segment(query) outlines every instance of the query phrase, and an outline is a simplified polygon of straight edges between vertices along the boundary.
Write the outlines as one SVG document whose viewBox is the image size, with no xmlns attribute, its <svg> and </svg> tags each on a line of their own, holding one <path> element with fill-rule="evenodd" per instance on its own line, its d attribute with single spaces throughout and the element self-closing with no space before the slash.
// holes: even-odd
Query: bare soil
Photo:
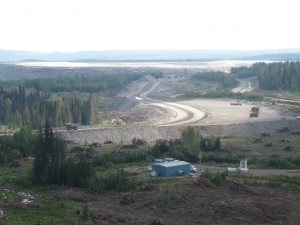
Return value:
<svg viewBox="0 0 300 225">
<path fill-rule="evenodd" d="M 97 126 L 79 127 L 79 131 L 67 131 L 63 129 L 59 130 L 64 137 L 71 142 L 78 143 L 102 143 L 106 141 L 119 142 L 129 142 L 134 138 L 142 138 L 149 141 L 160 139 L 164 139 L 179 138 L 182 130 L 189 125 L 198 126 L 203 135 L 218 135 L 222 137 L 233 136 L 247 136 L 256 135 L 262 133 L 273 133 L 282 128 L 287 127 L 291 130 L 297 130 L 300 126 L 300 122 L 295 120 L 296 114 L 279 106 L 265 103 L 242 101 L 240 105 L 231 105 L 236 100 L 222 99 L 203 99 L 179 100 L 174 96 L 196 88 L 193 84 L 189 83 L 184 77 L 175 75 L 157 79 L 151 76 L 146 76 L 144 79 L 134 82 L 117 94 L 118 95 L 110 100 L 114 108 L 119 108 L 108 115 L 110 120 L 120 119 L 122 123 L 118 125 L 108 126 Z M 249 114 L 252 105 L 261 107 L 259 117 L 251 118 Z"/>
<path fill-rule="evenodd" d="M 100 224 L 154 224 L 154 221 L 160 221 L 156 224 L 176 225 L 189 224 L 279 224 L 298 224 L 300 193 L 290 190 L 285 190 L 278 188 L 248 186 L 233 181 L 229 181 L 223 185 L 219 186 L 215 186 L 203 178 L 199 180 L 190 180 L 190 178 L 175 178 L 178 180 L 169 184 L 151 184 L 141 187 L 139 191 L 135 192 L 125 193 L 119 195 L 111 194 L 100 195 L 90 194 L 77 189 L 71 190 L 63 193 L 61 198 L 69 198 L 75 201 L 82 202 L 89 205 L 89 211 Z"/>
</svg>

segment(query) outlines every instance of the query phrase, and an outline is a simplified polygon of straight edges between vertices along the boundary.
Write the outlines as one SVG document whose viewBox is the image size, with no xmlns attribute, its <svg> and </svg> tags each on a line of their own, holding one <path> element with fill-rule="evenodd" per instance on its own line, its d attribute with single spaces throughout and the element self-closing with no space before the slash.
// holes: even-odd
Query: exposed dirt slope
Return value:
<svg viewBox="0 0 300 225">
<path fill-rule="evenodd" d="M 162 139 L 167 139 L 176 138 L 180 137 L 181 130 L 182 128 L 159 127 L 151 126 L 132 126 L 127 125 L 123 126 L 114 126 L 91 129 L 82 130 L 80 129 L 76 131 L 66 131 L 59 132 L 67 141 L 77 143 L 103 143 L 107 141 L 111 141 L 115 143 L 120 142 L 131 142 L 133 138 L 145 139 L 149 141 L 153 140 Z"/>
<path fill-rule="evenodd" d="M 77 131 L 62 131 L 61 134 L 68 140 L 77 143 L 93 142 L 102 143 L 106 141 L 119 142 L 129 142 L 134 138 L 140 138 L 148 140 L 179 138 L 183 128 L 189 125 L 197 126 L 204 135 L 235 136 L 242 136 L 257 135 L 263 133 L 273 133 L 284 127 L 289 127 L 290 131 L 300 128 L 300 123 L 296 121 L 291 113 L 279 107 L 265 104 L 242 101 L 242 105 L 230 105 L 233 100 L 215 99 L 205 99 L 183 100 L 178 101 L 171 96 L 189 87 L 184 79 L 175 76 L 156 79 L 151 76 L 146 76 L 145 78 L 134 82 L 124 89 L 116 96 L 115 107 L 119 106 L 119 110 L 111 114 L 111 119 L 119 118 L 127 125 L 104 127 L 82 127 Z M 253 104 L 260 107 L 261 114 L 256 118 L 249 118 L 249 113 L 250 109 Z"/>
<path fill-rule="evenodd" d="M 102 194 L 104 195 L 86 193 L 81 190 L 71 190 L 57 193 L 56 199 L 70 199 L 89 206 L 89 210 L 100 224 L 141 224 L 150 225 L 154 224 L 163 225 L 204 224 L 217 224 L 221 225 L 230 224 L 244 225 L 265 224 L 279 225 L 284 224 L 297 225 L 299 220 L 299 192 L 288 190 L 284 190 L 277 188 L 248 186 L 234 182 L 228 182 L 220 186 L 216 186 L 204 179 L 192 181 L 184 180 L 180 181 L 181 177 L 170 185 L 166 184 L 152 184 L 141 186 L 140 191 L 120 194 Z"/>
<path fill-rule="evenodd" d="M 76 131 L 72 131 L 62 130 L 59 132 L 67 141 L 77 143 L 104 143 L 105 141 L 120 142 L 131 142 L 133 138 L 141 138 L 150 141 L 160 139 L 171 139 L 180 138 L 180 135 L 185 126 L 167 127 L 145 126 L 137 126 L 123 125 L 125 126 L 95 127 L 93 129 L 81 127 Z M 279 120 L 277 121 L 269 121 L 253 123 L 247 123 L 224 125 L 209 125 L 197 126 L 203 135 L 218 135 L 222 137 L 235 136 L 256 136 L 266 132 L 271 134 L 282 128 L 287 127 L 291 130 L 298 130 L 300 126 L 300 122 L 292 120 Z"/>
</svg>

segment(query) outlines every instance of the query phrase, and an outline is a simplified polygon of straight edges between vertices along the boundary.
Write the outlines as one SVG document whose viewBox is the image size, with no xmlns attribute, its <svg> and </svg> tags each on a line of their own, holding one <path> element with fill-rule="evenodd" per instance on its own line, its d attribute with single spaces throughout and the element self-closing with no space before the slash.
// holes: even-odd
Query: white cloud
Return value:
<svg viewBox="0 0 300 225">
<path fill-rule="evenodd" d="M 0 42 L 0 49 L 19 49 L 41 51 L 68 51 L 91 50 L 129 49 L 259 49 L 300 48 L 300 32 L 297 27 L 300 16 L 298 12 L 300 1 L 295 0 L 210 0 L 78 0 L 3 0 L 0 4 L 0 25 L 1 29 Z"/>
</svg>

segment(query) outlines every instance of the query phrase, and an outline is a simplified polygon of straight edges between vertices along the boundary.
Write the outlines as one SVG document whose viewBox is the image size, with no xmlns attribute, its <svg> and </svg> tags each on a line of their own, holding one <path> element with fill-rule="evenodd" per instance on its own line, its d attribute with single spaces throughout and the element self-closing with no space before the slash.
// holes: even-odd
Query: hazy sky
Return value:
<svg viewBox="0 0 300 225">
<path fill-rule="evenodd" d="M 7 49 L 41 51 L 70 51 L 97 50 L 162 49 L 232 49 L 243 50 L 300 48 L 300 0 L 295 0 L 0 0 L 0 49 Z"/>
</svg>

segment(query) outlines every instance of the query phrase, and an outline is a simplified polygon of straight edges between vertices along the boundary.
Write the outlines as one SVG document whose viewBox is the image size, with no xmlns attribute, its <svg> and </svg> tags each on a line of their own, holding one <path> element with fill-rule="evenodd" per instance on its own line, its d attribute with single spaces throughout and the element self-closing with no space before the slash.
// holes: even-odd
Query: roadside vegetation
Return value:
<svg viewBox="0 0 300 225">
<path fill-rule="evenodd" d="M 265 63 L 256 63 L 249 67 L 240 67 L 231 69 L 231 73 L 236 74 L 240 77 L 243 78 L 258 76 L 259 86 L 262 89 L 277 91 L 280 90 L 291 91 L 289 92 L 299 93 L 300 89 L 300 62 L 293 62 L 285 61 L 287 62 Z"/>
<path fill-rule="evenodd" d="M 264 100 L 264 97 L 261 95 L 253 93 L 234 93 L 230 91 L 221 89 L 210 89 L 208 90 L 201 90 L 193 91 L 183 94 L 185 95 L 180 95 L 180 98 L 224 98 L 229 99 L 227 98 L 234 99 L 242 100 L 255 101 L 260 101 Z"/>
<path fill-rule="evenodd" d="M 260 101 L 264 100 L 264 96 L 254 93 L 235 93 L 230 90 L 239 85 L 239 81 L 235 78 L 238 76 L 234 74 L 230 74 L 218 71 L 213 72 L 201 72 L 194 74 L 191 78 L 191 80 L 202 82 L 207 82 L 218 85 L 215 87 L 203 88 L 198 90 L 194 90 L 183 94 L 178 96 L 178 98 L 226 98 L 242 100 L 255 101 Z"/>
</svg>

